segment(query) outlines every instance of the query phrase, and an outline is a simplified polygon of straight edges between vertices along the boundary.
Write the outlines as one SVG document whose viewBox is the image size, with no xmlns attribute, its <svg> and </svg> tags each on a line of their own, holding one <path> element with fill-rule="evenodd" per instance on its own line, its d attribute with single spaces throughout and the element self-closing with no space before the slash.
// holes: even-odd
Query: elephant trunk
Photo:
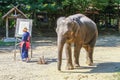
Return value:
<svg viewBox="0 0 120 80">
<path fill-rule="evenodd" d="M 58 49 L 58 70 L 60 71 L 61 70 L 62 58 L 62 54 L 63 48 L 65 41 L 64 39 L 58 37 L 58 43 L 57 41 Z"/>
</svg>

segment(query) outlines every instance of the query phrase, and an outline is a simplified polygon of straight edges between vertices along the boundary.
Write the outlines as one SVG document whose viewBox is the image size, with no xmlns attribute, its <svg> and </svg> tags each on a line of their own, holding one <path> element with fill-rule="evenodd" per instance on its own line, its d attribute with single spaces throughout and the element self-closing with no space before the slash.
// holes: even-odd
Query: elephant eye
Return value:
<svg viewBox="0 0 120 80">
<path fill-rule="evenodd" d="M 66 39 L 69 40 L 70 38 L 70 36 L 67 36 Z"/>
</svg>

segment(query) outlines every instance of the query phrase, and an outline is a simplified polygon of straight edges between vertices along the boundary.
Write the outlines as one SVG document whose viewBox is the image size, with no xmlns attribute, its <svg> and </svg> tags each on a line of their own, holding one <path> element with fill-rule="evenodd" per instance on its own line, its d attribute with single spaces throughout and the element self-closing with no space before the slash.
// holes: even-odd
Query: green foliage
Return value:
<svg viewBox="0 0 120 80">
<path fill-rule="evenodd" d="M 62 5 L 63 9 L 66 9 L 66 13 L 68 13 L 73 14 L 78 12 L 82 13 L 84 10 L 85 12 L 85 10 L 89 5 L 91 1 L 92 0 L 64 0 L 63 2 L 62 0 Z"/>
<path fill-rule="evenodd" d="M 104 10 L 105 7 L 109 5 L 119 4 L 120 2 L 120 0 L 92 0 L 92 5 L 93 5 L 99 9 L 102 10 Z"/>
<path fill-rule="evenodd" d="M 21 10 L 27 13 L 28 11 L 28 14 L 33 12 L 38 12 L 43 11 L 55 13 L 59 10 L 60 10 L 65 14 L 72 14 L 77 12 L 81 12 L 81 13 L 87 9 L 85 8 L 88 8 L 90 6 L 97 7 L 97 8 L 102 10 L 103 8 L 109 4 L 109 1 L 112 1 L 112 3 L 119 3 L 120 1 L 118 0 L 0 0 L 0 4 L 3 4 L 1 5 L 0 6 L 0 10 L 4 12 L 2 13 L 5 13 L 13 7 L 14 4 L 14 6 L 19 5 L 20 7 L 18 8 L 23 9 Z M 64 11 L 65 10 L 67 11 Z"/>
<path fill-rule="evenodd" d="M 90 6 L 97 7 L 98 9 L 102 9 L 109 4 L 109 1 L 110 1 L 114 4 L 115 3 L 120 3 L 120 0 L 5 0 L 0 0 L 0 5 L 1 3 L 0 7 L 0 11 L 4 11 L 2 12 L 5 13 L 14 6 L 19 5 L 22 10 L 26 12 L 36 11 L 37 12 L 44 11 L 51 12 L 49 11 L 56 12 L 58 11 L 56 10 L 60 10 L 64 11 L 64 9 L 71 13 L 73 13 L 73 11 L 83 12 L 84 10 Z"/>
<path fill-rule="evenodd" d="M 53 17 L 50 17 L 51 15 L 49 14 L 59 14 L 59 16 L 62 15 L 68 15 L 78 13 L 84 13 L 85 10 L 91 7 L 94 8 L 96 8 L 103 11 L 103 12 L 105 11 L 110 13 L 110 11 L 112 12 L 116 12 L 115 10 L 111 10 L 111 9 L 108 11 L 105 10 L 109 10 L 105 7 L 114 5 L 118 4 L 116 5 L 120 4 L 120 0 L 0 0 L 0 27 L 3 26 L 3 21 L 1 17 L 5 14 L 14 6 L 18 6 L 19 9 L 25 13 L 28 17 L 33 19 L 36 24 L 37 19 L 36 21 L 36 13 L 43 12 L 47 12 L 49 15 L 48 16 L 51 18 L 53 18 Z M 12 22 L 8 25 L 12 26 L 13 24 Z M 53 19 L 57 18 L 58 17 L 54 17 L 55 18 Z"/>
</svg>

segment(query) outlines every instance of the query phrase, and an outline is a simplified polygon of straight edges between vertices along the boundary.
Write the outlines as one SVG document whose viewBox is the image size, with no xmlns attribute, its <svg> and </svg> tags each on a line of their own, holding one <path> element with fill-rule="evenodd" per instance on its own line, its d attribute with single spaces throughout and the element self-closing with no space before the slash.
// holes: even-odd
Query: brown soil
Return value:
<svg viewBox="0 0 120 80">
<path fill-rule="evenodd" d="M 57 50 L 56 41 L 56 37 L 34 37 L 33 40 L 32 47 L 33 54 L 33 58 L 31 58 L 31 62 L 28 63 L 24 62 L 21 61 L 20 56 L 19 50 L 17 50 L 16 62 L 15 60 L 14 62 L 14 56 L 13 54 L 14 50 L 14 46 L 6 47 L 1 47 L 0 50 L 0 80 L 117 80 L 117 76 L 116 78 L 117 72 L 119 72 L 120 70 L 120 37 L 115 35 L 108 35 L 106 36 L 99 36 L 98 38 L 94 52 L 94 66 L 92 66 L 90 67 L 85 64 L 85 51 L 83 48 L 81 51 L 80 59 L 80 63 L 81 67 L 73 70 L 65 70 L 66 62 L 65 53 L 63 50 L 62 70 L 61 72 L 57 71 Z M 46 61 L 47 61 L 47 64 L 37 64 L 38 59 L 43 56 L 44 56 Z"/>
</svg>

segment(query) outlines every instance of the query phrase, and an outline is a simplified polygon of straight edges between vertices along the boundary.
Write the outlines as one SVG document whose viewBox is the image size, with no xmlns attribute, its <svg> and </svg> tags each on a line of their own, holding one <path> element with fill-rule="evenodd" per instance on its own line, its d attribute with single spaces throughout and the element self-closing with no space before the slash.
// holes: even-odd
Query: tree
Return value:
<svg viewBox="0 0 120 80">
<path fill-rule="evenodd" d="M 65 12 L 63 13 L 69 15 L 71 14 L 80 13 L 81 13 L 88 7 L 91 1 L 92 0 L 63 0 L 62 3 L 62 7 Z"/>
<path fill-rule="evenodd" d="M 34 23 L 34 27 L 35 26 L 39 25 L 37 23 L 37 16 L 36 14 L 40 12 L 45 12 L 47 13 L 49 18 L 52 24 L 54 22 L 55 25 L 55 21 L 58 17 L 63 15 L 66 16 L 77 13 L 84 13 L 84 12 L 87 8 L 91 8 L 90 7 L 99 9 L 102 13 L 105 12 L 107 7 L 112 5 L 119 4 L 120 4 L 120 0 L 0 0 L 0 16 L 1 17 L 9 10 L 14 6 L 18 6 L 18 8 L 24 12 L 28 17 L 33 19 Z M 2 23 L 2 19 L 0 17 L 0 22 L 0 26 L 3 26 L 3 24 L 1 24 Z M 106 12 L 112 13 L 110 12 L 108 12 L 111 11 L 112 10 L 110 9 L 110 10 Z M 114 9 L 112 9 L 113 10 L 112 12 L 115 12 Z M 120 10 L 116 11 L 119 12 L 119 11 Z"/>
</svg>

